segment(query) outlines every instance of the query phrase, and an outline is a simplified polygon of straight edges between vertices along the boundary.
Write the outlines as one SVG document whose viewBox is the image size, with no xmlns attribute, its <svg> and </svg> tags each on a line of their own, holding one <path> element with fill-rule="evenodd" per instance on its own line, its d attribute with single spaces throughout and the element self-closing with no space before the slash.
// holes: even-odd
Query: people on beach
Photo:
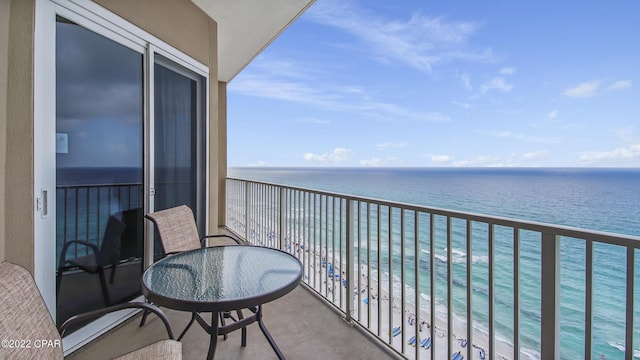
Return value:
<svg viewBox="0 0 640 360">
<path fill-rule="evenodd" d="M 452 355 L 458 355 L 457 360 L 463 359 L 468 357 L 479 358 L 483 360 L 487 358 L 485 349 L 468 341 L 464 337 L 459 337 L 454 333 L 448 333 L 447 329 L 427 321 L 429 316 L 405 304 L 398 302 L 398 295 L 386 292 L 392 289 L 388 284 L 377 284 L 375 276 L 370 280 L 367 267 L 361 267 L 352 274 L 342 270 L 346 264 L 336 264 L 331 254 L 327 254 L 322 251 L 314 251 L 312 247 L 310 251 L 314 259 L 315 270 L 319 275 L 327 294 L 336 296 L 343 288 L 347 288 L 347 283 L 351 274 L 355 280 L 353 295 L 353 300 L 357 306 L 372 307 L 377 310 L 371 312 L 371 314 L 383 315 L 387 313 L 379 308 L 383 306 L 390 310 L 393 309 L 393 315 L 405 320 L 404 326 L 397 326 L 391 334 L 396 341 L 409 341 L 409 345 L 413 347 L 419 346 L 422 351 L 428 351 L 432 346 L 432 340 L 443 344 L 449 341 L 455 341 L 458 352 Z M 406 333 L 406 337 L 399 336 L 401 332 Z M 404 316 L 400 316 L 403 308 L 404 308 Z M 417 327 L 411 330 L 406 326 Z M 497 354 L 497 359 L 503 358 Z M 416 331 L 420 333 L 419 337 L 415 332 Z M 395 319 L 393 324 L 398 324 Z M 436 340 L 437 337 L 444 340 Z"/>
</svg>

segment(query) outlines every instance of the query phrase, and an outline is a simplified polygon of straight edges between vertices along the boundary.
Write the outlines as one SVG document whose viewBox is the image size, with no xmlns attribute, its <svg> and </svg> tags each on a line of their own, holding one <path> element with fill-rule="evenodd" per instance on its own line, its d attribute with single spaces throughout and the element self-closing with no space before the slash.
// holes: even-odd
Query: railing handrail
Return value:
<svg viewBox="0 0 640 360">
<path fill-rule="evenodd" d="M 424 212 L 449 217 L 467 219 L 471 221 L 485 222 L 501 226 L 514 227 L 525 230 L 529 230 L 544 233 L 552 232 L 560 236 L 590 240 L 615 245 L 626 246 L 630 246 L 636 249 L 640 249 L 640 236 L 636 236 L 611 232 L 586 229 L 570 226 L 547 223 L 499 216 L 478 214 L 478 213 L 447 209 L 387 200 L 362 196 L 352 195 L 323 190 L 246 179 L 229 177 L 226 179 L 271 186 L 275 186 L 287 189 L 314 193 L 320 195 L 342 198 L 348 201 L 357 201 L 361 202 L 374 203 L 378 205 L 404 209 L 411 211 Z"/>
<path fill-rule="evenodd" d="M 70 188 L 68 189 L 75 188 L 86 188 L 109 187 L 124 187 L 137 186 L 141 186 L 144 184 L 141 182 L 134 182 L 132 183 L 119 183 L 113 184 L 109 183 L 87 184 L 68 184 L 56 185 L 56 188 L 61 189 Z"/>
</svg>

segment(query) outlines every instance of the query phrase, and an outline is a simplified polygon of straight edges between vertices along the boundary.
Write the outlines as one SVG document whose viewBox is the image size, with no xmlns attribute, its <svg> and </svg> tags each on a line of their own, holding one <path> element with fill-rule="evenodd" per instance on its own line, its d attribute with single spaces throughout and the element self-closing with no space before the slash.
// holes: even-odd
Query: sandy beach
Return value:
<svg viewBox="0 0 640 360">
<path fill-rule="evenodd" d="M 396 289 L 395 295 L 391 296 L 388 285 L 384 282 L 379 286 L 376 272 L 372 270 L 370 279 L 367 267 L 362 266 L 351 275 L 356 279 L 353 293 L 349 297 L 352 302 L 352 318 L 405 356 L 410 359 L 450 359 L 458 360 L 469 359 L 489 359 L 489 344 L 487 332 L 478 327 L 474 328 L 472 344 L 466 340 L 467 328 L 466 321 L 453 317 L 452 334 L 448 334 L 446 305 L 436 304 L 436 315 L 433 320 L 430 315 L 430 299 L 425 295 L 421 294 L 421 310 L 417 313 L 413 301 L 414 295 L 407 296 L 411 289 L 405 288 L 406 301 L 403 309 L 401 297 Z M 333 261 L 339 262 L 338 256 L 334 259 L 330 251 L 326 257 L 323 250 L 317 252 L 305 250 L 305 262 L 314 259 L 313 264 L 305 264 L 305 281 L 323 295 L 344 309 L 346 308 L 347 294 L 345 275 L 346 264 L 334 265 Z M 496 339 L 495 344 L 496 359 L 509 360 L 513 358 L 513 347 L 505 342 Z M 452 354 L 448 356 L 448 341 L 452 342 Z"/>
</svg>

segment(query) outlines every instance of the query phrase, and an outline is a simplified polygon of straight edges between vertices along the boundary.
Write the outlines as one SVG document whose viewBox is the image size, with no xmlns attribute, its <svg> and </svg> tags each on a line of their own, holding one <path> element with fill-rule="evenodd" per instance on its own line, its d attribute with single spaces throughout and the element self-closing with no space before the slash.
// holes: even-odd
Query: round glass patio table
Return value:
<svg viewBox="0 0 640 360">
<path fill-rule="evenodd" d="M 195 319 L 211 336 L 211 340 L 208 358 L 213 358 L 218 335 L 223 335 L 238 328 L 237 324 L 227 325 L 231 329 L 225 333 L 225 326 L 218 326 L 218 316 L 220 312 L 242 309 L 257 309 L 250 317 L 237 319 L 244 325 L 257 321 L 264 334 L 279 358 L 284 358 L 262 322 L 262 304 L 272 301 L 286 294 L 299 285 L 302 275 L 302 266 L 298 259 L 283 251 L 264 247 L 244 245 L 232 245 L 197 249 L 169 256 L 151 265 L 142 275 L 142 292 L 154 304 L 176 310 L 193 312 L 192 323 Z M 207 325 L 197 313 L 212 312 L 211 324 Z"/>
</svg>

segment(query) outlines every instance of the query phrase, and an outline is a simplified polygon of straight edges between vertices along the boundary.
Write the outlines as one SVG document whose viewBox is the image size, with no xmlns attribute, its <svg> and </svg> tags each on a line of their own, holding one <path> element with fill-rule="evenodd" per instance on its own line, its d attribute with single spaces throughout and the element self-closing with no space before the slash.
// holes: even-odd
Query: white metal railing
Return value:
<svg viewBox="0 0 640 360">
<path fill-rule="evenodd" d="M 640 298 L 636 266 L 640 258 L 636 253 L 640 245 L 640 238 L 555 225 L 468 213 L 279 185 L 228 178 L 226 184 L 226 227 L 253 244 L 281 249 L 295 255 L 304 266 L 304 283 L 341 311 L 347 320 L 360 326 L 403 357 L 411 359 L 547 359 L 574 358 L 578 342 L 578 357 L 612 359 L 602 354 L 602 332 L 617 326 L 621 329 L 616 342 L 620 358 L 634 359 L 634 337 L 638 340 L 640 311 L 634 309 L 634 301 Z M 563 333 L 577 327 L 580 334 L 565 338 Z M 573 347 L 573 353 L 564 350 L 566 342 Z M 618 311 L 608 306 L 610 302 L 618 305 Z M 600 301 L 603 291 L 608 302 Z"/>
</svg>

